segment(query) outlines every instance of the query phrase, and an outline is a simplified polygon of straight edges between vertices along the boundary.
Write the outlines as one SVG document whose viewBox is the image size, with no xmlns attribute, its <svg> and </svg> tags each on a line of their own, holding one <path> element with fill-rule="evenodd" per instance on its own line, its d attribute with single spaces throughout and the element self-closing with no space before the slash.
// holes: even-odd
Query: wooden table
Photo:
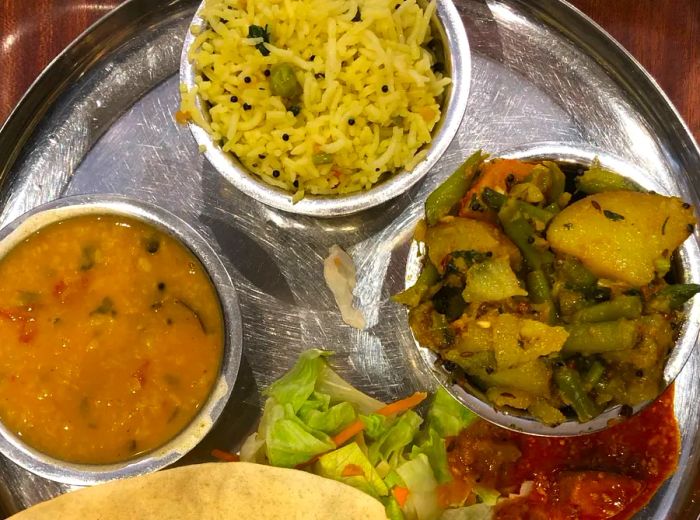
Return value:
<svg viewBox="0 0 700 520">
<path fill-rule="evenodd" d="M 662 2 L 655 0 L 572 0 L 573 4 L 590 16 L 627 48 L 656 79 L 675 105 L 698 141 L 700 141 L 700 0 L 669 0 Z M 0 124 L 5 121 L 14 106 L 39 73 L 60 51 L 93 22 L 119 4 L 118 0 L 89 1 L 85 0 L 0 0 Z M 696 506 L 700 501 L 700 486 L 694 493 Z M 696 517 L 697 513 L 688 511 L 683 518 Z"/>
<path fill-rule="evenodd" d="M 692 88 L 700 85 L 700 0 L 677 0 L 662 2 L 655 0 L 573 0 L 573 4 L 588 14 L 627 48 L 657 80 L 676 106 L 697 140 L 700 140 L 700 88 Z M 0 69 L 0 123 L 4 122 L 14 106 L 39 73 L 60 51 L 93 22 L 121 2 L 117 0 L 88 1 L 84 0 L 0 0 L 0 54 L 2 58 Z"/>
<path fill-rule="evenodd" d="M 657 0 L 573 0 L 573 4 L 589 15 L 626 47 L 651 73 L 671 99 L 689 126 L 696 139 L 700 141 L 700 88 L 692 88 L 700 86 L 700 0 L 677 0 L 661 2 Z M 84 0 L 0 0 L 0 123 L 4 122 L 11 110 L 39 73 L 60 51 L 93 22 L 121 2 L 117 0 L 88 1 Z"/>
</svg>

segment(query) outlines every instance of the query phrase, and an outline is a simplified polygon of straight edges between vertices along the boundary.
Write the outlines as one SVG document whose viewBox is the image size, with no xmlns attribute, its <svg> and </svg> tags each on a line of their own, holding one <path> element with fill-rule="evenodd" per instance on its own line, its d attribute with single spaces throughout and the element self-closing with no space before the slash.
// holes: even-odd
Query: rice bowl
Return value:
<svg viewBox="0 0 700 520">
<path fill-rule="evenodd" d="M 298 213 L 326 216 L 351 213 L 394 198 L 422 177 L 442 154 L 456 132 L 466 104 L 465 67 L 466 38 L 461 20 L 451 4 L 430 2 L 424 10 L 414 1 L 366 5 L 347 1 L 330 3 L 313 0 L 297 0 L 286 3 L 247 4 L 247 10 L 232 7 L 226 2 L 203 4 L 195 17 L 186 40 L 181 63 L 182 103 L 177 116 L 180 122 L 189 121 L 192 132 L 212 164 L 239 189 L 272 206 Z M 286 67 L 297 84 L 296 94 L 275 92 L 276 69 Z M 433 39 L 431 51 L 424 48 Z"/>
</svg>

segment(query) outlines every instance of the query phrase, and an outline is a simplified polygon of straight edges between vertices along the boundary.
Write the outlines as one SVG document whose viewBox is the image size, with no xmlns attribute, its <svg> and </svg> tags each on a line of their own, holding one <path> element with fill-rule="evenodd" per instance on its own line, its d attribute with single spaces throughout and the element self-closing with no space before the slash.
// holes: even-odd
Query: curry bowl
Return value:
<svg viewBox="0 0 700 520">
<path fill-rule="evenodd" d="M 423 363 L 421 370 L 433 377 L 455 397 L 486 420 L 503 427 L 530 434 L 549 436 L 569 436 L 585 434 L 604 429 L 647 406 L 652 400 L 640 402 L 634 406 L 616 404 L 605 407 L 600 414 L 582 423 L 567 414 L 565 421 L 553 426 L 536 419 L 526 411 L 507 406 L 496 407 L 486 397 L 485 393 L 469 382 L 464 374 L 453 368 L 455 363 L 445 362 L 432 350 L 420 344 L 412 327 L 413 342 Z M 555 162 L 568 176 L 579 175 L 596 161 L 604 168 L 620 174 L 646 191 L 674 195 L 673 190 L 664 183 L 664 174 L 660 172 L 646 172 L 624 161 L 600 151 L 595 151 L 548 143 L 493 154 L 506 159 L 519 159 L 532 162 L 545 161 Z M 675 343 L 665 360 L 661 377 L 659 394 L 675 380 L 688 360 L 696 344 L 700 327 L 700 300 L 693 298 L 683 306 L 683 315 L 675 335 Z M 673 283 L 699 284 L 700 280 L 700 250 L 695 233 L 691 232 L 689 236 L 671 259 L 670 275 Z M 405 287 L 412 287 L 418 278 L 426 252 L 422 243 L 413 241 L 408 254 Z"/>
<path fill-rule="evenodd" d="M 436 0 L 430 24 L 434 37 L 431 53 L 435 55 L 442 72 L 452 80 L 436 98 L 435 106 L 440 108 L 440 114 L 431 130 L 426 130 L 428 141 L 416 150 L 413 160 L 403 162 L 404 166 L 391 167 L 369 158 L 376 156 L 384 148 L 377 148 L 373 155 L 360 155 L 367 163 L 363 170 L 349 170 L 350 183 L 360 183 L 364 188 L 360 191 L 327 193 L 310 188 L 300 198 L 291 187 L 286 188 L 279 185 L 287 173 L 287 168 L 296 155 L 291 155 L 282 161 L 278 148 L 272 149 L 276 144 L 270 145 L 247 155 L 248 167 L 231 151 L 224 151 L 222 146 L 230 133 L 222 131 L 221 139 L 214 139 L 211 133 L 203 128 L 213 122 L 209 112 L 211 105 L 198 93 L 187 109 L 181 108 L 180 115 L 195 112 L 197 117 L 185 116 L 180 122 L 188 121 L 188 125 L 200 149 L 214 168 L 235 187 L 249 196 L 269 206 L 293 213 L 322 217 L 330 217 L 352 214 L 381 204 L 402 194 L 426 175 L 444 153 L 457 133 L 465 112 L 470 84 L 470 73 L 471 63 L 469 45 L 463 23 L 455 6 L 448 0 Z M 183 95 L 183 104 L 187 92 L 194 92 L 201 81 L 209 82 L 206 75 L 197 71 L 189 56 L 190 48 L 201 39 L 201 34 L 208 26 L 202 14 L 206 7 L 203 1 L 196 13 L 185 38 L 180 65 L 181 91 Z M 297 190 L 303 189 L 306 181 L 303 176 L 309 171 L 320 172 L 311 181 L 320 183 L 322 176 L 330 184 L 332 190 L 342 182 L 346 166 L 342 167 L 332 163 L 333 153 L 339 162 L 348 148 L 328 153 L 314 153 L 312 161 L 307 161 L 304 166 L 298 166 L 300 174 L 296 179 L 302 179 L 301 189 L 298 180 L 294 181 Z M 259 81 L 252 72 L 239 87 L 226 86 L 226 92 L 234 103 L 242 106 L 240 118 L 251 112 L 251 99 L 269 88 L 274 93 L 270 69 L 274 72 L 274 66 L 265 70 L 265 78 L 261 73 Z M 370 118 L 363 122 L 365 116 L 361 114 L 355 125 L 354 111 L 361 100 L 348 104 L 347 112 L 341 120 L 333 122 L 328 131 L 335 135 L 343 129 L 349 137 L 352 132 L 361 132 L 370 129 Z M 300 148 L 308 147 L 317 136 L 311 133 L 299 142 L 294 142 L 294 132 L 284 133 L 281 137 L 286 142 L 279 145 L 293 147 L 289 153 L 297 155 Z M 381 96 L 399 95 L 399 88 L 394 92 L 393 88 L 380 82 L 369 91 L 378 93 L 378 101 L 372 101 L 372 107 L 382 106 Z M 269 41 L 268 26 L 263 29 L 252 24 L 250 36 L 243 41 L 246 46 L 253 41 Z M 271 109 L 262 117 L 291 118 L 290 113 L 298 114 L 299 104 L 287 108 L 284 116 L 285 107 L 281 106 L 276 110 Z M 300 58 L 288 58 L 300 67 L 318 65 L 315 53 L 302 63 Z M 400 143 L 415 141 L 415 131 L 401 130 L 406 132 L 395 147 L 409 145 Z M 304 86 L 315 78 L 326 78 L 323 73 L 318 72 L 314 75 L 309 75 L 307 70 Z M 326 118 L 335 117 L 320 111 L 318 115 L 308 121 L 314 122 Z M 357 134 L 351 134 L 356 136 L 350 149 L 353 153 L 359 147 Z M 263 128 L 264 135 L 273 135 L 279 131 L 273 128 Z M 267 160 L 279 161 L 275 166 L 255 163 Z M 259 38 L 250 38 L 254 27 L 260 30 Z M 372 130 L 376 142 L 387 138 Z M 214 108 L 227 114 L 229 109 L 217 104 Z M 235 65 L 237 75 L 240 67 L 248 70 L 252 65 Z M 254 174 L 250 171 L 253 166 L 266 172 Z M 262 59 L 263 66 L 269 66 L 267 61 L 256 54 L 256 59 Z M 363 17 L 358 7 L 358 14 L 353 22 Z M 333 138 L 332 146 L 339 142 L 341 138 Z M 315 144 L 323 152 L 326 145 Z M 251 96 L 248 103 L 243 103 L 246 95 Z M 402 120 L 403 116 L 396 116 L 391 121 Z M 278 52 L 291 53 L 286 48 Z M 418 2 L 421 7 L 429 2 Z M 329 92 L 331 87 L 321 87 Z M 235 114 L 230 118 L 238 120 Z M 299 123 L 292 130 L 298 130 Z M 342 66 L 350 66 L 351 61 Z M 302 108 L 302 117 L 306 117 Z M 346 123 L 352 127 L 345 128 Z M 395 138 L 397 133 L 394 127 Z"/>
<path fill-rule="evenodd" d="M 0 230 L 0 272 L 4 272 L 1 332 L 7 347 L 2 377 L 6 395 L 0 410 L 0 452 L 20 466 L 47 479 L 74 485 L 87 485 L 155 471 L 175 462 L 196 446 L 218 420 L 234 387 L 241 359 L 242 328 L 237 296 L 228 273 L 214 248 L 199 232 L 178 217 L 154 205 L 115 195 L 83 195 L 59 199 L 35 208 Z M 15 392 L 7 385 L 20 383 Z"/>
</svg>

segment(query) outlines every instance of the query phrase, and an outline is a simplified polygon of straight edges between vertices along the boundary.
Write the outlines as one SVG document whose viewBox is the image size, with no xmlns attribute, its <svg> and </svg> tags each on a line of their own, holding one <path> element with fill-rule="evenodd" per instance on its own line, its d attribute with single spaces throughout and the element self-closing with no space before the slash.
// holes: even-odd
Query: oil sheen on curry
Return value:
<svg viewBox="0 0 700 520">
<path fill-rule="evenodd" d="M 208 396 L 219 373 L 223 347 L 223 322 L 218 297 L 204 268 L 191 252 L 175 239 L 138 220 L 112 215 L 85 215 L 45 226 L 10 251 L 0 262 L 0 420 L 30 446 L 50 456 L 70 462 L 101 464 L 126 460 L 165 444 L 191 421 Z"/>
</svg>

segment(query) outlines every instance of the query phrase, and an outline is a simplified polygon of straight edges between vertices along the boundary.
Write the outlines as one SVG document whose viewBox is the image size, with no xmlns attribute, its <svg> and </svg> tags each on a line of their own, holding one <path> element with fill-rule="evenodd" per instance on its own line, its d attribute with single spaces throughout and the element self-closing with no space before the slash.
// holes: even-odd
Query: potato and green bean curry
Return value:
<svg viewBox="0 0 700 520">
<path fill-rule="evenodd" d="M 217 294 L 203 266 L 190 251 L 172 237 L 144 223 L 120 216 L 84 215 L 45 226 L 11 249 L 0 261 L 0 417 L 5 426 L 32 447 L 55 458 L 72 462 L 102 464 L 126 460 L 165 444 L 190 422 L 207 398 L 218 375 L 223 351 L 223 321 Z"/>
<path fill-rule="evenodd" d="M 696 222 L 692 207 L 680 199 L 644 191 L 627 179 L 594 163 L 589 169 L 567 175 L 553 162 L 532 163 L 505 159 L 488 160 L 477 151 L 426 199 L 425 216 L 416 229 L 415 239 L 425 245 L 424 265 L 415 285 L 394 296 L 394 300 L 409 307 L 409 323 L 418 342 L 438 353 L 443 363 L 467 389 L 498 408 L 525 413 L 553 426 L 574 415 L 581 422 L 589 421 L 612 404 L 635 405 L 656 397 L 663 388 L 663 369 L 682 317 L 683 304 L 700 290 L 699 285 L 673 283 L 672 260 L 674 252 L 693 231 Z"/>
</svg>

